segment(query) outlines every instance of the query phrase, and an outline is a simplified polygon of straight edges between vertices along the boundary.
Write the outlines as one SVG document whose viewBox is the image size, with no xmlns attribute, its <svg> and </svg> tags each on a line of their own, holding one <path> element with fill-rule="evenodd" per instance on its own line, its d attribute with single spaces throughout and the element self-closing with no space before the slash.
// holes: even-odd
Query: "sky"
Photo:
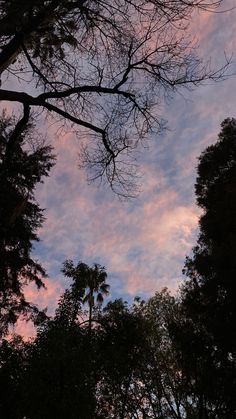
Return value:
<svg viewBox="0 0 236 419">
<path fill-rule="evenodd" d="M 142 175 L 141 184 L 141 191 L 138 197 L 132 200 L 122 201 L 110 191 L 107 186 L 87 183 L 86 173 L 78 169 L 79 138 L 74 138 L 73 133 L 58 133 L 54 125 L 48 125 L 47 130 L 50 141 L 55 147 L 57 162 L 50 175 L 37 190 L 37 198 L 41 207 L 45 208 L 46 221 L 38 233 L 41 241 L 34 249 L 34 256 L 40 260 L 47 271 L 46 290 L 38 291 L 32 286 L 26 290 L 27 297 L 42 307 L 48 307 L 48 312 L 53 313 L 59 296 L 69 284 L 60 272 L 64 259 L 73 259 L 76 263 L 82 261 L 90 265 L 97 262 L 106 268 L 111 289 L 110 298 L 123 298 L 129 301 L 136 295 L 147 298 L 167 286 L 172 293 L 176 293 L 183 280 L 182 271 L 186 255 L 191 254 L 191 249 L 195 245 L 198 232 L 198 221 L 201 211 L 195 206 L 194 185 L 196 176 L 197 158 L 207 145 L 214 143 L 220 130 L 220 124 L 226 117 L 236 117 L 236 79 L 234 75 L 218 83 L 208 82 L 192 91 L 182 90 L 160 108 L 161 115 L 168 121 L 168 130 L 158 137 L 150 138 L 148 148 L 140 149 L 138 159 Z M 232 64 L 228 72 L 236 75 L 236 9 L 223 13 L 203 13 L 195 15 L 190 29 L 199 44 L 199 55 L 206 60 L 210 59 L 213 67 L 221 66 L 225 61 L 225 55 L 232 58 Z M 31 326 L 20 323 L 18 331 L 28 335 L 33 331 Z M 235 5 L 235 0 L 225 0 L 224 9 L 229 9 Z"/>
</svg>

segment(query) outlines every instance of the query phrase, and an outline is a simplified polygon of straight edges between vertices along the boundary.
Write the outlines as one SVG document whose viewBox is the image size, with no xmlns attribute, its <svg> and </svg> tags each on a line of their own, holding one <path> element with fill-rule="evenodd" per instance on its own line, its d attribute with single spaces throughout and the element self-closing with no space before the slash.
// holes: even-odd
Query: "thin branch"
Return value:
<svg viewBox="0 0 236 419">
<path fill-rule="evenodd" d="M 22 45 L 22 49 L 32 69 L 34 73 L 36 73 L 39 77 L 45 83 L 45 87 L 46 85 L 50 85 L 55 91 L 56 89 L 52 82 L 50 82 L 47 78 L 34 63 L 30 56 L 30 55 L 27 50 L 27 49 L 23 42 Z"/>
</svg>

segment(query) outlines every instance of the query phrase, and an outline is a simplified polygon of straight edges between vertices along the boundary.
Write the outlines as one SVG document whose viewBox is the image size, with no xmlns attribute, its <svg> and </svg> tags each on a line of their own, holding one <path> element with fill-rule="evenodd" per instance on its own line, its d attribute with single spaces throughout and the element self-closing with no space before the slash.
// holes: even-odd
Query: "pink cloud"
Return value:
<svg viewBox="0 0 236 419">
<path fill-rule="evenodd" d="M 46 289 L 42 289 L 38 290 L 33 284 L 31 284 L 25 287 L 25 294 L 26 300 L 31 302 L 37 305 L 40 309 L 49 308 L 47 314 L 52 315 L 57 305 L 59 297 L 63 293 L 63 288 L 57 282 L 47 279 L 43 282 L 45 282 Z M 36 329 L 31 321 L 26 321 L 22 317 L 18 319 L 17 323 L 14 327 L 10 329 L 10 333 L 9 337 L 11 337 L 13 333 L 19 334 L 26 340 L 35 337 L 36 333 Z"/>
<path fill-rule="evenodd" d="M 56 281 L 51 279 L 47 279 L 44 281 L 46 289 L 41 288 L 39 291 L 33 284 L 28 285 L 25 289 L 25 293 L 26 299 L 37 305 L 41 308 L 49 308 L 50 310 L 49 314 L 52 314 L 57 305 L 57 304 L 59 297 L 63 291 L 63 289 L 61 285 Z"/>
<path fill-rule="evenodd" d="M 88 263 L 99 262 L 107 266 L 108 273 L 121 279 L 113 282 L 112 289 L 116 292 L 134 295 L 139 292 L 150 293 L 167 284 L 175 288 L 181 273 L 179 262 L 191 248 L 193 235 L 196 230 L 198 211 L 190 206 L 181 205 L 181 198 L 178 191 L 168 186 L 167 177 L 163 170 L 152 167 L 144 160 L 142 168 L 144 176 L 144 186 L 142 194 L 135 202 L 121 202 L 110 193 L 106 194 L 93 185 L 88 187 L 84 180 L 84 174 L 79 171 L 76 166 L 76 154 L 79 146 L 73 142 L 73 136 L 67 135 L 58 143 L 57 150 L 59 157 L 58 162 L 53 175 L 39 191 L 39 200 L 45 208 L 49 199 L 50 206 L 46 213 L 47 219 L 40 233 L 43 242 L 50 250 L 65 255 L 63 259 L 68 258 L 83 260 Z M 101 193 L 105 197 L 96 201 L 97 197 Z M 51 205 L 55 199 L 57 205 Z M 185 161 L 179 163 L 184 166 Z M 135 251 L 138 255 L 135 260 Z"/>
<path fill-rule="evenodd" d="M 206 145 L 215 141 L 221 120 L 235 109 L 234 89 L 231 80 L 221 84 L 204 86 L 195 92 L 186 93 L 187 101 L 178 96 L 171 106 L 164 108 L 164 114 L 169 118 L 171 127 L 176 129 L 152 142 L 149 152 L 144 151 L 140 156 L 141 168 L 143 173 L 142 192 L 139 198 L 134 202 L 121 202 L 108 191 L 86 183 L 86 174 L 77 169 L 78 154 L 81 140 L 76 137 L 72 131 L 66 134 L 60 131 L 55 136 L 57 125 L 51 125 L 48 131 L 49 137 L 55 146 L 58 157 L 57 165 L 53 170 L 52 175 L 38 191 L 38 199 L 42 207 L 48 208 L 45 212 L 47 219 L 40 233 L 47 260 L 42 257 L 42 262 L 50 271 L 59 270 L 63 258 L 72 258 L 76 261 L 83 260 L 87 263 L 99 262 L 107 267 L 113 295 L 135 295 L 139 293 L 150 294 L 167 285 L 174 291 L 181 279 L 181 272 L 186 254 L 190 252 L 195 240 L 199 210 L 194 207 L 194 179 L 196 175 L 197 157 Z M 208 58 L 211 53 L 214 57 L 213 61 L 217 61 L 219 56 L 223 57 L 224 47 L 234 47 L 234 42 L 230 32 L 236 21 L 231 15 L 201 14 L 195 18 L 191 31 L 202 44 L 200 52 Z M 61 288 L 57 291 L 57 281 L 52 273 L 51 287 L 44 297 L 32 290 L 30 296 L 42 306 L 48 306 L 53 309 Z M 225 41 L 217 29 L 221 21 L 229 33 Z M 84 139 L 83 132 L 80 139 Z"/>
</svg>

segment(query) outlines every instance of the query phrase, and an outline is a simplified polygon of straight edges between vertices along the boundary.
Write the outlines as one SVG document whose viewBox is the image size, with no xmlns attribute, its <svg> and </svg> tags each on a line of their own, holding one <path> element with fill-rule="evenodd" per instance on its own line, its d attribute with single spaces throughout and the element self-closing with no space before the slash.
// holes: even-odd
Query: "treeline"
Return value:
<svg viewBox="0 0 236 419">
<path fill-rule="evenodd" d="M 194 11 L 215 11 L 224 0 L 138 0 L 134 2 L 127 0 L 79 0 L 9 0 L 0 2 L 0 102 L 7 103 L 8 115 L 3 113 L 0 119 L 0 325 L 0 334 L 6 334 L 9 323 L 14 324 L 20 314 L 37 321 L 38 308 L 25 299 L 24 286 L 31 282 L 43 288 L 46 273 L 43 266 L 32 258 L 31 251 L 34 242 L 38 240 L 37 229 L 43 224 L 44 212 L 35 200 L 34 191 L 37 183 L 43 181 L 44 176 L 48 176 L 55 160 L 51 146 L 46 146 L 36 131 L 36 124 L 39 120 L 39 115 L 58 121 L 60 129 L 69 129 L 79 140 L 79 166 L 88 169 L 88 180 L 107 181 L 113 192 L 123 197 L 134 197 L 138 190 L 138 169 L 135 150 L 144 144 L 150 133 L 157 135 L 164 130 L 165 123 L 159 115 L 160 103 L 182 87 L 195 86 L 206 80 L 220 80 L 225 73 L 229 64 L 227 60 L 221 68 L 212 69 L 209 62 L 204 62 L 196 55 L 195 42 L 186 35 L 186 22 L 190 22 Z M 17 118 L 11 114 L 12 104 L 18 105 Z"/>
<path fill-rule="evenodd" d="M 24 343 L 19 336 L 11 341 L 4 341 L 2 345 L 0 378 L 1 388 L 1 410 L 3 417 L 12 418 L 97 418 L 191 418 L 222 417 L 221 387 L 214 385 L 212 390 L 212 372 L 208 379 L 208 387 L 204 376 L 209 370 L 201 352 L 201 360 L 194 357 L 193 353 L 188 354 L 188 350 L 195 347 L 191 344 L 191 327 L 186 334 L 186 319 L 182 314 L 180 304 L 165 290 L 157 294 L 146 302 L 136 299 L 131 307 L 122 300 L 116 300 L 107 304 L 104 308 L 99 310 L 97 304 L 93 305 L 92 325 L 82 320 L 85 314 L 85 307 L 82 302 L 84 293 L 77 281 L 85 265 L 78 265 L 78 277 L 72 281 L 72 285 L 61 298 L 54 318 L 46 321 L 39 327 L 36 339 L 31 343 Z M 180 343 L 185 345 L 186 352 L 179 348 L 176 331 L 182 334 L 183 328 L 185 337 Z M 91 268 L 85 267 L 92 276 L 99 267 Z"/>
<path fill-rule="evenodd" d="M 82 263 L 65 262 L 63 272 L 71 281 L 70 286 L 61 297 L 54 317 L 50 318 L 24 297 L 25 286 L 30 283 L 44 288 L 45 269 L 32 255 L 33 244 L 39 240 L 37 232 L 44 219 L 44 213 L 35 197 L 35 187 L 47 177 L 56 160 L 53 151 L 36 132 L 35 124 L 39 115 L 54 115 L 62 128 L 68 126 L 80 140 L 80 166 L 88 169 L 89 180 L 106 180 L 115 193 L 123 197 L 136 196 L 138 175 L 135 150 L 146 141 L 150 133 L 158 135 L 166 125 L 159 115 L 160 103 L 182 87 L 195 86 L 206 80 L 218 80 L 225 75 L 229 62 L 216 70 L 197 56 L 195 45 L 185 33 L 194 11 L 214 11 L 222 4 L 223 0 L 14 0 L 2 1 L 0 6 L 0 100 L 21 107 L 21 115 L 16 118 L 3 113 L 0 119 L 0 414 L 4 419 L 85 418 L 130 418 L 232 419 L 236 417 L 235 396 L 235 345 L 236 289 L 234 276 L 236 268 L 235 182 L 236 124 L 234 119 L 224 121 L 218 142 L 200 155 L 196 192 L 198 204 L 203 208 L 198 241 L 191 258 L 187 258 L 184 271 L 187 276 L 177 299 L 164 290 L 147 301 L 135 300 L 131 306 L 121 300 L 102 304 L 109 290 L 105 269 L 98 265 L 90 267 Z M 15 324 L 20 316 L 33 321 L 38 330 L 35 341 L 24 343 L 21 337 L 8 338 L 9 326 Z M 86 144 L 81 140 L 86 134 Z"/>
<path fill-rule="evenodd" d="M 121 299 L 104 303 L 104 298 L 110 293 L 105 268 L 96 264 L 90 267 L 80 261 L 77 265 L 69 259 L 64 263 L 62 271 L 70 281 L 70 285 L 60 298 L 54 317 L 50 318 L 43 312 L 25 302 L 20 289 L 13 289 L 10 279 L 21 272 L 34 281 L 37 277 L 37 269 L 33 270 L 36 276 L 31 276 L 29 268 L 34 266 L 29 256 L 29 250 L 22 241 L 22 252 L 16 252 L 17 258 L 12 253 L 18 225 L 26 232 L 26 226 L 36 227 L 42 220 L 40 211 L 36 204 L 34 224 L 26 223 L 27 217 L 32 221 L 32 211 L 20 210 L 14 220 L 15 209 L 4 222 L 5 233 L 3 245 L 9 261 L 20 260 L 16 266 L 11 262 L 12 270 L 6 269 L 2 271 L 9 286 L 1 290 L 1 306 L 7 316 L 2 316 L 2 334 L 6 333 L 7 325 L 15 320 L 24 307 L 36 324 L 37 336 L 33 341 L 25 343 L 19 335 L 10 340 L 2 339 L 0 357 L 0 410 L 3 417 L 8 419 L 75 418 L 100 418 L 225 419 L 236 418 L 236 346 L 235 331 L 236 309 L 235 263 L 236 236 L 236 119 L 227 119 L 222 124 L 222 129 L 217 142 L 205 150 L 199 158 L 198 173 L 195 190 L 198 205 L 204 210 L 199 222 L 199 236 L 191 257 L 187 257 L 184 270 L 186 277 L 178 297 L 172 297 L 166 289 L 157 293 L 147 301 L 137 298 L 130 305 Z M 33 160 L 32 166 L 45 168 L 35 177 L 38 182 L 41 175 L 47 175 L 54 161 L 50 150 L 40 147 L 42 159 Z M 24 174 L 17 175 L 22 166 L 14 165 L 6 177 L 13 194 L 22 189 Z M 6 145 L 2 150 L 2 162 L 1 171 L 4 180 L 5 161 L 8 149 Z M 32 152 L 24 155 L 19 141 L 18 152 L 26 162 Z M 9 143 L 10 128 L 4 130 L 5 142 Z M 17 305 L 4 305 L 12 299 Z M 5 183 L 1 181 L 1 188 L 5 189 Z M 4 125 L 10 127 L 8 120 Z"/>
</svg>

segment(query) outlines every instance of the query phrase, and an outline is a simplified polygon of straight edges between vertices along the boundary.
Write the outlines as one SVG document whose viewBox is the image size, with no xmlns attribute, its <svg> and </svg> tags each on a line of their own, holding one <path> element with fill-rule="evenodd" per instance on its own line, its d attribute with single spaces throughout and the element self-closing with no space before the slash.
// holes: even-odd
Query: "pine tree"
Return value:
<svg viewBox="0 0 236 419">
<path fill-rule="evenodd" d="M 33 282 L 39 289 L 43 284 L 43 279 L 46 274 L 41 264 L 32 258 L 31 253 L 34 242 L 39 240 L 37 230 L 42 224 L 44 219 L 43 212 L 35 198 L 35 186 L 42 181 L 42 176 L 48 176 L 50 170 L 54 163 L 54 158 L 51 147 L 42 144 L 31 148 L 32 124 L 25 123 L 24 118 L 17 122 L 3 114 L 0 121 L 0 331 L 6 334 L 8 324 L 14 324 L 20 314 L 38 313 L 36 308 L 25 299 L 23 290 L 26 283 Z"/>
<path fill-rule="evenodd" d="M 217 142 L 205 150 L 199 158 L 198 173 L 196 188 L 197 203 L 204 210 L 199 222 L 200 231 L 197 243 L 193 250 L 193 256 L 186 259 L 184 272 L 189 278 L 183 288 L 183 305 L 187 318 L 192 320 L 195 338 L 198 332 L 201 330 L 202 348 L 200 344 L 198 355 L 196 351 L 197 344 L 192 348 L 196 358 L 200 358 L 205 349 L 211 359 L 212 366 L 208 361 L 208 367 L 205 376 L 209 375 L 210 368 L 213 368 L 215 387 L 219 386 L 221 399 L 218 404 L 222 403 L 224 409 L 220 417 L 234 418 L 236 413 L 235 393 L 236 375 L 235 363 L 236 359 L 236 331 L 235 327 L 236 317 L 236 212 L 236 119 L 227 119 L 221 124 L 222 128 Z"/>
</svg>

